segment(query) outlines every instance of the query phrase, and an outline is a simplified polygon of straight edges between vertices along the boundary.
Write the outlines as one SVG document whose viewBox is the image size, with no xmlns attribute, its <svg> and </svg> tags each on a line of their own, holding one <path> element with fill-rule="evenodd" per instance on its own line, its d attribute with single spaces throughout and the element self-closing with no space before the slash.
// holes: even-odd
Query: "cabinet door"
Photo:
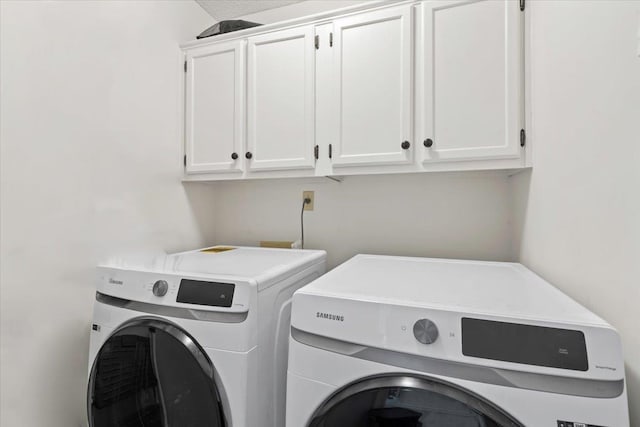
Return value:
<svg viewBox="0 0 640 427">
<path fill-rule="evenodd" d="M 425 2 L 420 5 L 417 53 L 417 130 L 424 161 L 516 158 L 520 156 L 520 132 L 523 121 L 523 15 L 519 8 L 519 2 L 510 0 L 486 1 L 441 1 Z"/>
<path fill-rule="evenodd" d="M 250 171 L 297 169 L 312 169 L 315 163 L 314 154 L 315 137 L 314 132 L 315 114 L 314 101 L 315 97 L 314 88 L 315 73 L 314 60 L 314 35 L 312 26 L 305 26 L 248 38 L 248 129 L 248 167 Z"/>
<path fill-rule="evenodd" d="M 243 153 L 244 125 L 244 41 L 234 41 L 190 50 L 186 54 L 187 67 L 186 80 L 186 107 L 185 111 L 186 141 L 186 173 L 241 171 L 243 163 L 240 157 Z"/>
<path fill-rule="evenodd" d="M 411 73 L 412 55 L 412 7 L 407 5 L 357 15 L 334 21 L 334 63 L 332 75 L 335 94 L 333 102 L 338 130 L 335 141 L 332 145 L 332 165 L 337 166 L 402 164 L 412 162 L 413 157 L 411 92 L 412 88 Z"/>
</svg>

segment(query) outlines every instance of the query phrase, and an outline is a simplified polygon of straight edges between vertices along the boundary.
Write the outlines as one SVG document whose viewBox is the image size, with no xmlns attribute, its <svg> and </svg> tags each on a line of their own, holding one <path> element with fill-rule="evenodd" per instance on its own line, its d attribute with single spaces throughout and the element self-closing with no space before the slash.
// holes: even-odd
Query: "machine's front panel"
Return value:
<svg viewBox="0 0 640 427">
<path fill-rule="evenodd" d="M 565 325 L 537 319 L 517 319 L 474 313 L 460 312 L 453 309 L 414 307 L 374 301 L 354 300 L 327 296 L 299 293 L 293 296 L 292 327 L 299 330 L 321 336 L 367 347 L 479 366 L 554 376 L 599 380 L 618 381 L 624 379 L 624 368 L 619 336 L 613 329 L 588 325 Z M 507 335 L 517 338 L 519 349 L 509 347 Z"/>
<path fill-rule="evenodd" d="M 626 390 L 616 398 L 596 398 L 572 396 L 503 386 L 453 378 L 445 375 L 434 375 L 377 362 L 370 361 L 304 344 L 291 339 L 287 401 L 287 427 L 311 426 L 311 421 L 331 399 L 349 386 L 370 378 L 383 377 L 411 376 L 439 380 L 463 389 L 470 395 L 490 403 L 525 426 L 546 427 L 558 427 L 558 421 L 565 421 L 564 427 L 579 427 L 581 422 L 588 426 L 629 427 Z M 422 387 L 414 387 L 406 392 L 400 387 L 402 398 L 398 400 L 390 399 L 386 391 L 392 391 L 391 396 L 397 395 L 395 391 L 378 387 L 367 395 L 378 394 L 370 401 L 368 409 L 356 403 L 357 399 L 350 400 L 349 393 L 343 393 L 338 400 L 354 406 L 345 415 L 359 411 L 361 416 L 370 409 L 402 405 L 423 415 L 430 416 L 428 402 L 435 402 L 434 415 L 447 409 L 446 403 L 439 407 L 431 392 L 421 392 Z M 327 411 L 327 417 L 336 415 L 342 410 L 336 404 L 336 412 Z M 455 409 L 465 408 L 454 403 Z M 465 426 L 464 422 L 450 425 Z M 457 411 L 457 416 L 462 416 L 464 412 Z M 471 419 L 478 419 L 477 412 Z M 453 396 L 445 392 L 448 397 Z"/>
<path fill-rule="evenodd" d="M 215 348 L 227 351 L 238 352 L 245 352 L 258 345 L 254 330 L 257 326 L 257 318 L 255 310 L 247 314 L 247 316 L 231 313 L 213 314 L 217 317 L 212 320 L 203 320 L 195 318 L 187 318 L 172 316 L 172 314 L 192 313 L 193 309 L 181 309 L 174 313 L 166 314 L 142 311 L 148 306 L 133 307 L 128 303 L 121 307 L 102 302 L 101 298 L 96 300 L 94 307 L 93 328 L 91 332 L 92 337 L 101 337 L 102 342 L 114 330 L 134 318 L 143 317 L 151 317 L 165 320 L 182 328 L 190 333 L 204 348 Z"/>
</svg>

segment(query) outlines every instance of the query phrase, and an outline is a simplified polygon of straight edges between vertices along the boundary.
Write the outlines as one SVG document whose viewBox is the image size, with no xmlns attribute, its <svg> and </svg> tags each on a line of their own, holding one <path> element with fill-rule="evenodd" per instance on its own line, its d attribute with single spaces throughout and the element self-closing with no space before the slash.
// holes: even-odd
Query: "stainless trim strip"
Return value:
<svg viewBox="0 0 640 427">
<path fill-rule="evenodd" d="M 183 308 L 160 305 L 129 300 L 111 296 L 96 291 L 96 301 L 104 304 L 145 313 L 169 317 L 193 320 L 223 323 L 242 323 L 248 316 L 248 311 L 240 313 L 217 312 L 187 308 Z"/>
<path fill-rule="evenodd" d="M 576 396 L 598 398 L 614 398 L 620 396 L 624 389 L 624 380 L 601 380 L 574 378 L 545 374 L 530 373 L 499 368 L 493 368 L 414 355 L 379 348 L 363 346 L 303 331 L 292 326 L 291 331 L 292 338 L 300 343 L 321 349 L 361 359 L 436 375 L 502 386 Z"/>
<path fill-rule="evenodd" d="M 389 388 L 406 388 L 430 391 L 456 400 L 497 422 L 502 427 L 524 427 L 519 421 L 494 404 L 470 391 L 453 384 L 440 380 L 427 378 L 411 375 L 402 375 L 386 374 L 358 380 L 343 387 L 329 397 L 313 414 L 309 426 L 314 427 L 322 425 L 323 419 L 335 406 L 344 402 L 353 396 L 364 392 Z"/>
</svg>

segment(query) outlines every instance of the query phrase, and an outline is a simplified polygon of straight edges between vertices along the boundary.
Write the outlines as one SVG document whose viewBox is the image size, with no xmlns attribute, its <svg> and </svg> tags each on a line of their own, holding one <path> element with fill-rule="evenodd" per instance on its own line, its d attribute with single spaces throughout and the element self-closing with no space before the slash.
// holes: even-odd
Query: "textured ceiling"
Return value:
<svg viewBox="0 0 640 427">
<path fill-rule="evenodd" d="M 217 21 L 237 18 L 260 11 L 277 8 L 300 2 L 301 0 L 289 0 L 285 1 L 267 0 L 196 0 L 197 3 L 210 15 Z"/>
</svg>

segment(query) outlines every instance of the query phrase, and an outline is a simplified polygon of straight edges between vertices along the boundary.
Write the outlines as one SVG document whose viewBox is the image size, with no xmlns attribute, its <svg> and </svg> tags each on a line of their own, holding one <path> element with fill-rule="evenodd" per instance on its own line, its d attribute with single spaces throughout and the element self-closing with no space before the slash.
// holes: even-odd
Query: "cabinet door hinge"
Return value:
<svg viewBox="0 0 640 427">
<path fill-rule="evenodd" d="M 329 144 L 328 150 L 328 154 L 330 159 L 332 158 L 332 144 Z"/>
<path fill-rule="evenodd" d="M 315 48 L 316 50 L 319 49 L 319 35 L 316 35 L 314 39 L 315 41 Z"/>
<path fill-rule="evenodd" d="M 520 0 L 520 10 L 523 11 L 525 10 L 525 0 Z"/>
<path fill-rule="evenodd" d="M 526 142 L 526 134 L 524 129 L 521 129 L 520 134 L 520 146 L 523 147 L 525 146 Z"/>
<path fill-rule="evenodd" d="M 320 146 L 316 145 L 314 147 L 314 156 L 317 161 L 319 157 L 319 147 Z"/>
<path fill-rule="evenodd" d="M 183 164 L 185 168 L 187 164 L 187 158 L 186 153 L 183 157 Z"/>
<path fill-rule="evenodd" d="M 185 59 L 184 64 L 184 71 L 186 74 L 187 70 L 187 62 Z"/>
<path fill-rule="evenodd" d="M 329 46 L 332 47 L 333 45 L 333 33 L 331 32 L 329 36 Z"/>
</svg>

